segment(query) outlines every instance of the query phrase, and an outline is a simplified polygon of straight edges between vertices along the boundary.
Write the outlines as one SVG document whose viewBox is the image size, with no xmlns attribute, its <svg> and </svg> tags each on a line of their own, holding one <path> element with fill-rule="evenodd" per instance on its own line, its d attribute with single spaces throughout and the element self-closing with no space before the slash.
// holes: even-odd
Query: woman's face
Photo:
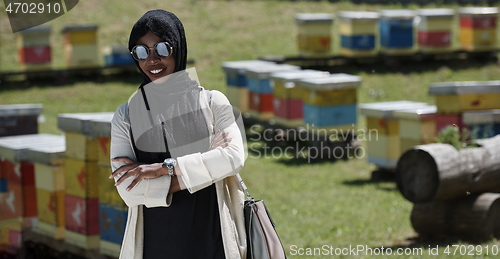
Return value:
<svg viewBox="0 0 500 259">
<path fill-rule="evenodd" d="M 175 68 L 175 60 L 172 53 L 168 58 L 161 58 L 156 55 L 153 48 L 155 44 L 159 42 L 163 42 L 163 40 L 152 32 L 148 30 L 148 32 L 137 41 L 135 45 L 145 45 L 149 47 L 149 56 L 147 60 L 138 62 L 140 67 L 145 74 L 149 77 L 149 79 L 155 83 L 162 83 L 166 81 L 168 77 L 167 76 L 173 73 Z M 174 48 L 173 52 L 177 51 Z"/>
</svg>

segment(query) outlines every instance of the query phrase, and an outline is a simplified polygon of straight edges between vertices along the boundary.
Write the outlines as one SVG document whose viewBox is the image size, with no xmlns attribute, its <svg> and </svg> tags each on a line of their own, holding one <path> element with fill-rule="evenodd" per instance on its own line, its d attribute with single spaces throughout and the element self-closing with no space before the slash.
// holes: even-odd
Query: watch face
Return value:
<svg viewBox="0 0 500 259">
<path fill-rule="evenodd" d="M 175 159 L 171 158 L 168 158 L 164 160 L 164 162 L 167 166 L 171 166 L 175 165 Z"/>
</svg>

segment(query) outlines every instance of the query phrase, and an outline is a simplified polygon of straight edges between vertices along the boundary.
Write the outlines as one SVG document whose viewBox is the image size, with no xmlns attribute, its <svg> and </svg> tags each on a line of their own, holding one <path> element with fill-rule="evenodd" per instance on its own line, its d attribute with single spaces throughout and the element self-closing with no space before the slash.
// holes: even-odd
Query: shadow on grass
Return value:
<svg viewBox="0 0 500 259">
<path fill-rule="evenodd" d="M 343 181 L 343 184 L 350 186 L 358 187 L 362 187 L 368 185 L 384 183 L 395 183 L 395 176 L 393 171 L 381 169 L 380 169 L 373 171 L 370 179 L 359 179 L 353 180 Z M 398 191 L 398 190 L 397 186 L 392 187 L 382 186 L 384 185 L 380 186 L 379 185 L 379 189 L 389 191 Z"/>
<path fill-rule="evenodd" d="M 382 74 L 403 73 L 401 74 L 420 73 L 436 71 L 443 67 L 446 67 L 453 71 L 458 71 L 473 68 L 479 68 L 494 64 L 498 64 L 498 58 L 494 57 L 479 57 L 475 58 L 440 60 L 425 60 L 421 61 L 409 60 L 394 60 L 387 62 L 383 62 L 379 61 L 375 62 L 349 63 L 341 65 L 327 66 L 315 66 L 312 65 L 307 68 L 326 70 L 332 73 L 341 73 L 356 74 L 360 72 Z"/>
<path fill-rule="evenodd" d="M 86 82 L 105 83 L 111 82 L 116 83 L 131 84 L 139 86 L 142 81 L 141 76 L 137 71 L 125 71 L 111 74 L 104 74 L 90 72 L 86 73 L 66 75 L 62 71 L 62 74 L 44 75 L 34 75 L 28 76 L 20 75 L 11 77 L 7 80 L 0 81 L 0 91 L 19 89 L 27 89 L 35 87 L 43 88 L 50 87 L 58 87 L 72 85 L 76 83 Z"/>
</svg>

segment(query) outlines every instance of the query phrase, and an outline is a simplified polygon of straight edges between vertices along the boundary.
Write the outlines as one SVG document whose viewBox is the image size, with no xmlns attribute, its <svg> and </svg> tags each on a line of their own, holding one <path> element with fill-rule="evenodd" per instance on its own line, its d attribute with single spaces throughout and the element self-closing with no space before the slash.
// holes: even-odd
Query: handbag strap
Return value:
<svg viewBox="0 0 500 259">
<path fill-rule="evenodd" d="M 240 185 L 248 199 L 254 201 L 254 199 L 250 194 L 248 189 L 243 180 L 239 174 L 239 173 L 235 175 Z"/>
</svg>

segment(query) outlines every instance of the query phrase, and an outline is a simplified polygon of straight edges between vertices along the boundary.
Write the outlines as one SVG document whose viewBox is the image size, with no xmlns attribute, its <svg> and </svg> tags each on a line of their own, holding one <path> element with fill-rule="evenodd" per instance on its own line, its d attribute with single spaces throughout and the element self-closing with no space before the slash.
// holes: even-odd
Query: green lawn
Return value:
<svg viewBox="0 0 500 259">
<path fill-rule="evenodd" d="M 405 256 L 405 258 L 457 258 L 444 254 L 444 246 L 458 244 L 469 245 L 469 243 L 451 239 L 417 239 L 409 220 L 412 204 L 403 198 L 392 181 L 370 182 L 371 172 L 377 169 L 366 162 L 365 158 L 345 161 L 308 163 L 301 159 L 269 158 L 258 158 L 251 152 L 242 173 L 253 195 L 266 201 L 288 254 L 290 258 L 307 258 L 311 256 L 294 255 L 301 248 L 321 248 L 325 245 L 340 248 L 359 245 L 374 248 L 392 248 L 395 254 L 396 248 L 424 248 L 422 256 Z M 341 10 L 374 10 L 402 7 L 396 6 L 355 5 L 349 3 L 269 1 L 162 1 L 156 0 L 143 2 L 111 0 L 107 1 L 83 0 L 69 13 L 49 23 L 53 28 L 52 47 L 54 68 L 64 68 L 61 30 L 64 25 L 94 23 L 99 25 L 98 42 L 100 47 L 117 43 L 126 44 L 132 24 L 147 10 L 157 8 L 167 9 L 177 14 L 184 23 L 186 29 L 189 48 L 189 59 L 193 59 L 201 82 L 206 88 L 225 91 L 224 75 L 221 66 L 222 61 L 254 59 L 268 54 L 296 55 L 294 14 L 298 12 L 326 12 L 335 13 Z M 0 83 L 0 104 L 29 103 L 43 103 L 45 122 L 40 124 L 40 132 L 59 134 L 57 127 L 57 113 L 113 111 L 133 93 L 140 82 L 140 76 L 131 75 L 119 78 L 96 80 L 91 77 L 62 84 L 54 82 Z M 427 94 L 430 82 L 468 80 L 499 80 L 499 64 L 486 63 L 479 61 L 464 62 L 403 64 L 397 68 L 387 68 L 383 66 L 343 67 L 341 71 L 362 76 L 363 82 L 358 95 L 359 103 L 404 99 L 432 103 L 435 99 Z M 4 11 L 4 5 L 0 2 L 0 71 L 14 71 L 18 69 L 16 44 Z M 429 247 L 434 248 L 440 246 L 440 256 L 430 256 Z M 463 256 L 463 258 L 495 258 L 484 251 L 482 256 Z M 484 246 L 500 245 L 497 240 L 479 243 Z M 338 39 L 334 38 L 334 50 L 338 50 Z M 364 127 L 364 118 L 359 117 L 359 126 Z M 371 258 L 374 256 L 358 256 L 355 258 Z M 343 259 L 353 256 L 338 256 Z M 414 10 L 418 6 L 408 6 Z"/>
</svg>

